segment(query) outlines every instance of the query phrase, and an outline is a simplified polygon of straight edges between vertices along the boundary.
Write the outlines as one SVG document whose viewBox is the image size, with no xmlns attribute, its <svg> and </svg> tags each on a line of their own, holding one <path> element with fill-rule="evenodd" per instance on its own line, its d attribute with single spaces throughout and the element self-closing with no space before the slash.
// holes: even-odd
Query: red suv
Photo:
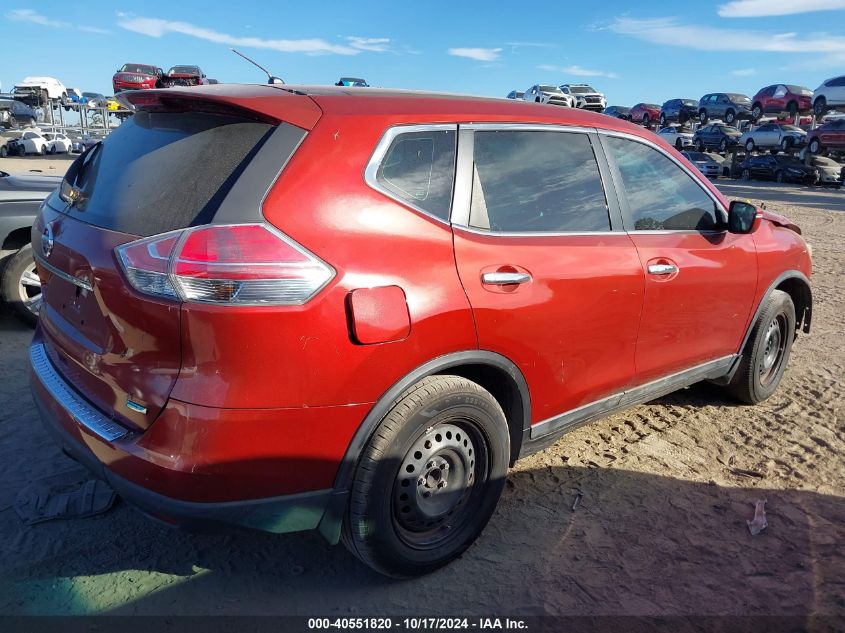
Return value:
<svg viewBox="0 0 845 633">
<path fill-rule="evenodd" d="M 652 124 L 659 121 L 661 106 L 656 104 L 639 103 L 632 107 L 629 113 L 629 121 L 642 124 L 646 129 Z"/>
<path fill-rule="evenodd" d="M 756 403 L 771 395 L 781 380 L 797 331 L 809 331 L 811 317 L 810 256 L 796 225 L 744 202 L 729 203 L 694 167 L 658 137 L 624 121 L 580 110 L 500 100 L 334 87 L 215 86 L 129 93 L 136 114 L 73 164 L 60 188 L 43 203 L 33 229 L 33 246 L 43 290 L 43 309 L 30 352 L 33 395 L 43 419 L 64 449 L 151 516 L 172 524 L 231 523 L 274 532 L 317 529 L 332 543 L 341 539 L 361 560 L 389 576 L 412 576 L 433 570 L 456 557 L 474 541 L 492 515 L 511 464 L 580 425 L 704 379 L 721 383 L 743 402 Z"/>
<path fill-rule="evenodd" d="M 761 89 L 752 99 L 752 119 L 757 120 L 767 113 L 780 113 L 787 112 L 793 117 L 799 113 L 803 114 L 812 112 L 812 101 L 813 91 L 805 87 L 795 85 L 775 84 Z"/>
<path fill-rule="evenodd" d="M 153 89 L 161 86 L 161 81 L 163 74 L 162 69 L 151 65 L 130 63 L 126 63 L 113 75 L 113 92 L 116 94 L 122 91 L 128 90 Z"/>
</svg>

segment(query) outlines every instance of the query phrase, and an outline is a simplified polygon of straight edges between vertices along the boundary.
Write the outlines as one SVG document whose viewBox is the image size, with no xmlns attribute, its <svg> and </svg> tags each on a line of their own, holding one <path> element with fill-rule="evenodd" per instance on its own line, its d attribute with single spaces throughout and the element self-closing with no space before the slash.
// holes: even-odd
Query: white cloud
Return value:
<svg viewBox="0 0 845 633">
<path fill-rule="evenodd" d="M 798 34 L 794 32 L 774 33 L 770 32 L 721 28 L 679 23 L 675 18 L 640 19 L 624 17 L 617 17 L 608 28 L 614 32 L 627 35 L 656 44 L 712 51 L 743 51 L 797 53 L 845 53 L 845 37 L 823 34 Z"/>
<path fill-rule="evenodd" d="M 735 0 L 718 6 L 718 14 L 722 17 L 735 18 L 769 16 L 778 16 L 821 11 L 845 9 L 845 0 Z"/>
<path fill-rule="evenodd" d="M 352 37 L 348 38 L 349 44 L 334 44 L 318 38 L 300 39 L 270 39 L 255 37 L 234 36 L 190 23 L 122 14 L 118 14 L 118 25 L 127 30 L 152 37 L 159 38 L 172 33 L 185 35 L 220 44 L 273 50 L 288 53 L 303 53 L 311 55 L 327 54 L 348 55 L 357 55 L 364 51 L 379 52 L 386 50 L 387 38 L 362 38 Z"/>
<path fill-rule="evenodd" d="M 741 69 L 731 70 L 731 74 L 742 77 L 749 76 L 756 74 L 756 69 L 752 68 L 747 68 L 745 69 Z"/>
<path fill-rule="evenodd" d="M 21 22 L 27 22 L 44 26 L 59 28 L 65 28 L 70 26 L 70 23 L 63 21 L 55 20 L 38 13 L 32 9 L 16 9 L 4 14 L 10 20 Z"/>
<path fill-rule="evenodd" d="M 454 56 L 467 58 L 479 61 L 486 61 L 488 62 L 495 61 L 499 58 L 502 48 L 448 48 L 448 54 Z"/>
<path fill-rule="evenodd" d="M 602 77 L 614 79 L 619 77 L 618 73 L 599 70 L 588 69 L 577 65 L 559 66 L 544 64 L 538 66 L 539 69 L 550 72 L 559 73 L 582 77 Z"/>
<path fill-rule="evenodd" d="M 91 33 L 102 34 L 107 34 L 111 32 L 107 29 L 103 29 L 98 27 L 84 26 L 77 26 L 78 30 Z"/>
</svg>

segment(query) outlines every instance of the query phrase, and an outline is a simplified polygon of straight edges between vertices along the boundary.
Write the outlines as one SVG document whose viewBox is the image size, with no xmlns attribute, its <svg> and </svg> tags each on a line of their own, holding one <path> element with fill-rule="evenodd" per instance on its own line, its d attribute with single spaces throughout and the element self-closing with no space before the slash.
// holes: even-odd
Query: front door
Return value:
<svg viewBox="0 0 845 633">
<path fill-rule="evenodd" d="M 632 381 L 639 315 L 642 305 L 644 275 L 633 243 L 622 227 L 617 203 L 611 189 L 608 203 L 594 146 L 598 141 L 596 135 L 563 127 L 489 124 L 463 127 L 460 132 L 455 201 L 452 216 L 456 264 L 474 314 L 480 348 L 504 354 L 520 368 L 531 390 L 532 422 L 539 422 L 624 389 Z M 607 179 L 610 174 L 601 158 Z"/>
<path fill-rule="evenodd" d="M 639 254 L 645 277 L 645 296 L 636 349 L 637 382 L 642 383 L 737 353 L 751 312 L 757 277 L 756 250 L 751 236 L 731 234 L 724 230 L 726 215 L 720 204 L 701 181 L 656 147 L 625 137 L 603 135 L 602 139 L 614 172 L 626 227 Z"/>
</svg>

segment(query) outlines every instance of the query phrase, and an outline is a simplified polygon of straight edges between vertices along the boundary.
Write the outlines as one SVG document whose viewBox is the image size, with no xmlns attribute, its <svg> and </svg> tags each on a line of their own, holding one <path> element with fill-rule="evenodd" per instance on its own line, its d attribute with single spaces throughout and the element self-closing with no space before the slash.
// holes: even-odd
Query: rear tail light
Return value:
<svg viewBox="0 0 845 633">
<path fill-rule="evenodd" d="M 334 270 L 296 242 L 271 227 L 261 224 L 243 225 L 209 225 L 177 231 L 139 240 L 117 247 L 116 251 L 127 280 L 138 291 L 149 295 L 186 301 L 233 305 L 300 305 L 309 300 L 334 277 Z"/>
</svg>

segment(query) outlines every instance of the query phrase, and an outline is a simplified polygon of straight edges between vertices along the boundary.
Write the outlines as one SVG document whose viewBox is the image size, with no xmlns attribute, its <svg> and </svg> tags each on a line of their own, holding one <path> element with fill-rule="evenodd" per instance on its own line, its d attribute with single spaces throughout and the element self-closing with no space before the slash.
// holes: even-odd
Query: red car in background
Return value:
<svg viewBox="0 0 845 633">
<path fill-rule="evenodd" d="M 845 152 L 845 118 L 841 118 L 828 121 L 822 125 L 810 131 L 807 135 L 806 140 L 809 151 L 813 154 L 818 154 L 826 152 L 830 150 L 841 152 Z"/>
<path fill-rule="evenodd" d="M 162 69 L 152 65 L 132 63 L 126 63 L 113 75 L 113 90 L 114 94 L 127 90 L 135 90 L 152 89 L 161 87 L 161 80 L 163 73 Z"/>
<path fill-rule="evenodd" d="M 495 510 L 511 464 L 582 424 L 702 380 L 716 381 L 745 403 L 759 403 L 774 393 L 787 366 L 793 339 L 811 323 L 810 254 L 797 226 L 747 202 L 730 202 L 669 144 L 633 124 L 580 109 L 536 106 L 509 100 L 329 86 L 228 85 L 127 93 L 136 113 L 76 162 L 41 207 L 31 233 L 44 305 L 30 351 L 33 399 L 58 442 L 127 500 L 167 524 L 237 524 L 276 533 L 315 529 L 382 573 L 403 578 L 430 572 L 460 555 L 477 538 Z"/>
<path fill-rule="evenodd" d="M 199 66 L 191 65 L 180 65 L 171 67 L 163 77 L 162 82 L 163 87 L 189 86 L 206 85 L 216 83 L 216 80 L 208 79 L 206 75 Z"/>
<path fill-rule="evenodd" d="M 775 84 L 761 89 L 752 99 L 752 116 L 755 121 L 766 113 L 781 113 L 786 112 L 793 116 L 798 113 L 802 114 L 812 112 L 812 101 L 813 91 L 805 87 L 785 84 Z"/>
<path fill-rule="evenodd" d="M 648 127 L 659 120 L 661 106 L 657 104 L 643 103 L 638 103 L 630 109 L 630 121 Z"/>
</svg>

